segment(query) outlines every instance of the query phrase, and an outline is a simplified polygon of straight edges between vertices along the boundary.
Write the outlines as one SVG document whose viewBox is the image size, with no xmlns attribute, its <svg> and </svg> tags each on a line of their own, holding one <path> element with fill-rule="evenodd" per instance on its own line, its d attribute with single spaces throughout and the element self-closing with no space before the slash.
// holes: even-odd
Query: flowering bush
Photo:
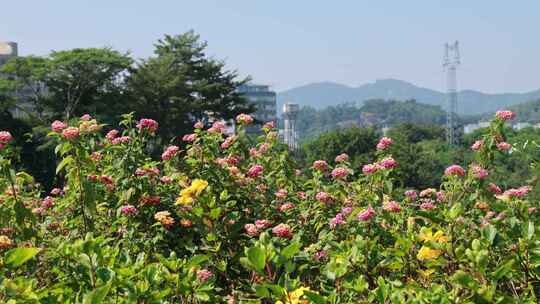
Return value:
<svg viewBox="0 0 540 304">
<path fill-rule="evenodd" d="M 320 160 L 304 170 L 297 167 L 284 146 L 278 142 L 274 124 L 266 124 L 256 143 L 245 135 L 244 128 L 252 122 L 251 116 L 242 115 L 237 118 L 237 135 L 228 138 L 223 135 L 224 125 L 215 122 L 207 131 L 200 122 L 191 134 L 183 138 L 184 146 L 166 146 L 160 160 L 153 159 L 146 153 L 160 124 L 150 119 L 135 120 L 126 114 L 119 128 L 102 134 L 103 126 L 89 115 L 68 123 L 55 120 L 50 134 L 57 142 L 59 185 L 48 195 L 27 173 L 15 171 L 10 163 L 15 154 L 9 131 L 0 132 L 0 170 L 0 301 L 4 303 L 297 303 L 406 303 L 536 303 L 540 290 L 540 238 L 536 232 L 540 223 L 537 213 L 538 202 L 528 201 L 529 185 L 514 189 L 501 189 L 489 174 L 496 154 L 509 156 L 501 146 L 505 139 L 502 129 L 512 113 L 497 114 L 488 132 L 472 146 L 478 158 L 469 166 L 454 165 L 445 170 L 441 189 L 404 189 L 392 179 L 398 164 L 387 149 L 394 141 L 384 137 L 377 146 L 377 160 L 360 168 L 351 168 L 346 154 L 336 156 L 335 165 Z"/>
</svg>

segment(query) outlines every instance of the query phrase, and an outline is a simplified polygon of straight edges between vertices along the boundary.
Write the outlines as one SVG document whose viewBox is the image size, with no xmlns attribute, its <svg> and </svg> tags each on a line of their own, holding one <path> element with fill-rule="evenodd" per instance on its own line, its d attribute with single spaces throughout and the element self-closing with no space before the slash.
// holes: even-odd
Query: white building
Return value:
<svg viewBox="0 0 540 304">
<path fill-rule="evenodd" d="M 513 128 L 515 129 L 513 130 L 520 130 L 528 127 L 532 127 L 533 125 L 531 123 L 525 122 L 519 122 L 515 124 L 514 124 Z"/>
<path fill-rule="evenodd" d="M 276 106 L 277 102 L 276 93 L 270 89 L 269 85 L 259 85 L 249 84 L 247 85 L 243 85 L 238 88 L 238 92 L 242 94 L 248 101 L 250 103 L 255 106 L 255 111 L 256 112 L 252 113 L 253 118 L 263 124 L 270 121 L 277 122 L 277 110 Z M 252 133 L 256 133 L 260 130 L 260 125 L 247 128 L 248 132 Z"/>
<path fill-rule="evenodd" d="M 473 132 L 478 129 L 485 128 L 489 127 L 490 123 L 491 122 L 479 122 L 477 123 L 464 125 L 464 132 L 465 134 L 469 134 Z"/>
<path fill-rule="evenodd" d="M 21 118 L 26 116 L 35 110 L 34 103 L 29 100 L 37 95 L 46 95 L 48 92 L 46 87 L 43 83 L 39 82 L 34 82 L 29 85 L 23 87 L 19 89 L 14 93 L 17 99 L 17 106 L 10 110 L 13 116 L 17 118 Z M 6 63 L 11 59 L 18 57 L 18 44 L 15 42 L 0 42 L 0 67 Z"/>
</svg>

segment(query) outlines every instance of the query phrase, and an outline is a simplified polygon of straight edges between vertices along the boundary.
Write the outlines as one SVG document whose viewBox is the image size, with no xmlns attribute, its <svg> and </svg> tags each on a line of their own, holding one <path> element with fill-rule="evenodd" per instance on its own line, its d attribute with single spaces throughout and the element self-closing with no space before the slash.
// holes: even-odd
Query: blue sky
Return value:
<svg viewBox="0 0 540 304">
<path fill-rule="evenodd" d="M 351 0 L 265 0 L 190 0 L 74 0 L 18 0 L 1 2 L 0 40 L 19 41 L 20 54 L 44 55 L 50 51 L 69 48 L 110 46 L 130 53 L 139 58 L 151 55 L 154 42 L 165 34 L 174 34 L 193 29 L 209 42 L 208 54 L 226 61 L 229 68 L 236 69 L 243 75 L 251 75 L 255 82 L 271 84 L 277 91 L 312 82 L 332 81 L 350 85 L 357 85 L 383 78 L 397 78 L 430 88 L 442 90 L 444 85 L 441 66 L 443 45 L 446 41 L 460 40 L 462 63 L 458 72 L 458 84 L 461 89 L 473 89 L 489 92 L 521 92 L 540 88 L 540 1 L 466 0 L 443 1 L 433 0 L 379 0 L 375 1 Z"/>
</svg>

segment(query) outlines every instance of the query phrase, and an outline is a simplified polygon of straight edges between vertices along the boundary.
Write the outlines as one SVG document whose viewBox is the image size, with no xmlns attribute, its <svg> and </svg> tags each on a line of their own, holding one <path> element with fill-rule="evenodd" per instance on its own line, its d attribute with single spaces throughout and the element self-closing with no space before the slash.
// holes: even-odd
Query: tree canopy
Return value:
<svg viewBox="0 0 540 304">
<path fill-rule="evenodd" d="M 1 74 L 10 75 L 3 80 L 5 88 L 9 83 L 7 91 L 24 90 L 31 93 L 23 96 L 26 100 L 17 100 L 16 104 L 28 103 L 32 105 L 31 112 L 41 118 L 45 115 L 50 119 L 67 119 L 88 112 L 114 115 L 113 110 L 118 108 L 118 104 L 123 104 L 118 99 L 121 95 L 123 78 L 133 62 L 127 54 L 123 54 L 109 48 L 91 48 L 85 49 L 80 48 L 72 50 L 55 51 L 46 57 L 31 56 L 13 58 L 0 69 Z"/>
<path fill-rule="evenodd" d="M 253 110 L 246 101 L 236 90 L 240 85 L 245 83 L 248 79 L 239 79 L 236 71 L 226 70 L 224 62 L 209 57 L 205 54 L 206 42 L 200 42 L 200 36 L 191 31 L 180 35 L 172 36 L 167 35 L 155 45 L 155 56 L 139 62 L 127 79 L 127 83 L 133 108 L 137 115 L 155 119 L 167 127 L 160 129 L 163 138 L 167 140 L 186 133 L 197 120 L 207 121 L 211 118 L 222 119 L 230 119 L 242 112 L 249 112 Z"/>
</svg>

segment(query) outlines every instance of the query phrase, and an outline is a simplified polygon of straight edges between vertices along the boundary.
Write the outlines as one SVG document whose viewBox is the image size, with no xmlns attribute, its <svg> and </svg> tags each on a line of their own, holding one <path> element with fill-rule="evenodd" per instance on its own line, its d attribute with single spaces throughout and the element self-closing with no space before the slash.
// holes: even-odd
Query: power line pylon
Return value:
<svg viewBox="0 0 540 304">
<path fill-rule="evenodd" d="M 457 120 L 456 122 L 457 114 L 457 105 L 458 101 L 457 84 L 457 77 L 456 72 L 460 62 L 459 44 L 456 40 L 453 44 L 446 43 L 445 46 L 443 64 L 446 76 L 447 100 L 447 107 L 446 112 L 447 116 L 446 125 L 446 137 L 448 144 L 452 145 L 457 144 Z"/>
</svg>

